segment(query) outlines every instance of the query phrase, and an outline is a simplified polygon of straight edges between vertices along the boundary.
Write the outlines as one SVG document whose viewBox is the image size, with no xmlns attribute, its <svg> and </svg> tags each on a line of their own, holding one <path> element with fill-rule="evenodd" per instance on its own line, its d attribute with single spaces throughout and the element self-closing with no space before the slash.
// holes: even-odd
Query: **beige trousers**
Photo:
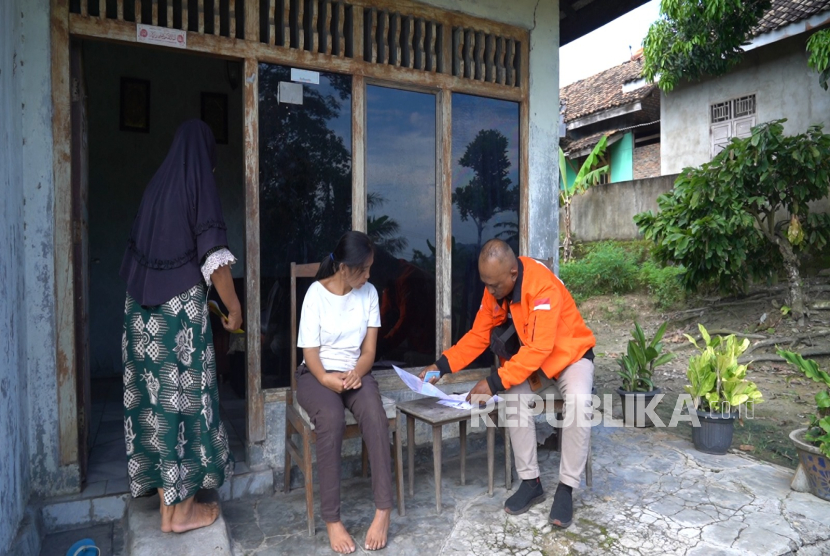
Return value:
<svg viewBox="0 0 830 556">
<path fill-rule="evenodd" d="M 563 424 L 555 424 L 555 414 L 548 415 L 548 421 L 554 426 L 562 427 L 562 451 L 560 459 L 559 481 L 574 488 L 579 487 L 581 474 L 585 466 L 590 444 L 590 423 L 592 415 L 591 402 L 594 368 L 593 362 L 587 359 L 581 359 L 565 369 L 555 381 L 542 376 L 542 387 L 534 393 L 527 381 L 515 386 L 504 392 L 506 400 L 506 419 L 518 474 L 521 479 L 532 479 L 540 476 L 537 458 L 537 446 L 534 413 L 539 415 L 540 409 L 531 409 L 535 401 L 554 393 L 557 388 L 566 401 Z M 582 410 L 582 418 L 577 418 L 574 405 Z M 553 404 L 549 403 L 546 411 L 553 411 Z"/>
</svg>

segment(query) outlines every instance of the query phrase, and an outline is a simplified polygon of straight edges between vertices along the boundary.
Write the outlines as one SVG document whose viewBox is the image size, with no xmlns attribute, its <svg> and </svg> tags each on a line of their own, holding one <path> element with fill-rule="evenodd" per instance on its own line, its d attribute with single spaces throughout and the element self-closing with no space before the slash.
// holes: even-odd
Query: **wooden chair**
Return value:
<svg viewBox="0 0 830 556">
<path fill-rule="evenodd" d="M 290 492 L 290 475 L 292 456 L 303 474 L 305 484 L 309 535 L 313 536 L 315 532 L 314 519 L 313 483 L 311 443 L 316 442 L 316 433 L 307 413 L 296 401 L 296 380 L 295 371 L 297 367 L 297 305 L 296 278 L 313 278 L 318 271 L 319 263 L 297 264 L 292 262 L 290 279 L 291 297 L 291 387 L 286 396 L 285 464 L 284 471 L 284 492 Z M 382 395 L 382 401 L 393 437 L 393 458 L 399 516 L 405 516 L 403 485 L 402 448 L 395 401 Z M 346 408 L 346 428 L 344 439 L 359 437 L 360 431 L 354 415 Z M 368 477 L 368 453 L 364 442 L 362 449 L 362 477 Z M 302 440 L 302 450 L 294 441 L 294 434 L 298 434 Z"/>
</svg>

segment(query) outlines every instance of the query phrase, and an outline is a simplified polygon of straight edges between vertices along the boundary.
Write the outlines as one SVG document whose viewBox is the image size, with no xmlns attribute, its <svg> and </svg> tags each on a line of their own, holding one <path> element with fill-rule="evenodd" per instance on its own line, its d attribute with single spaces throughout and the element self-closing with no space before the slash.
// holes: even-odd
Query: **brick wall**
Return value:
<svg viewBox="0 0 830 556">
<path fill-rule="evenodd" d="M 655 177 L 661 175 L 660 142 L 649 145 L 635 148 L 633 156 L 633 179 L 641 179 Z"/>
</svg>

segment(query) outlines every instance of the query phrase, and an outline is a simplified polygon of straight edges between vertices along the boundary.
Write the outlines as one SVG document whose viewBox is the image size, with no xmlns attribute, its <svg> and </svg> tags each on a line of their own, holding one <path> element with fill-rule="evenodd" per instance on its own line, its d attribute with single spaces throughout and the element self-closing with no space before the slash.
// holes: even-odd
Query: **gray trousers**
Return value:
<svg viewBox="0 0 830 556">
<path fill-rule="evenodd" d="M 574 395 L 573 404 L 565 403 L 565 424 L 562 430 L 562 451 L 560 455 L 559 482 L 575 488 L 579 487 L 581 475 L 586 463 L 590 442 L 591 399 L 594 368 L 593 362 L 587 359 L 581 359 L 563 370 L 556 381 L 542 377 L 542 387 L 534 393 L 527 381 L 517 385 L 506 391 L 507 405 L 506 418 L 518 474 L 521 479 L 533 479 L 540 476 L 537 458 L 537 445 L 535 423 L 531 404 L 540 397 L 544 399 L 545 395 L 557 387 L 567 401 L 569 395 Z M 567 412 L 581 411 L 583 420 L 577 419 L 575 414 L 569 419 Z"/>
<path fill-rule="evenodd" d="M 368 452 L 371 473 L 374 501 L 377 509 L 391 509 L 393 505 L 391 459 L 388 420 L 382 404 L 377 382 L 370 373 L 361 379 L 362 386 L 355 390 L 348 390 L 338 394 L 321 384 L 304 364 L 297 369 L 297 401 L 306 411 L 315 427 L 316 436 L 317 473 L 320 487 L 321 515 L 326 523 L 340 522 L 340 488 L 342 449 L 342 442 L 345 431 L 345 408 L 349 409 L 355 416 Z"/>
</svg>

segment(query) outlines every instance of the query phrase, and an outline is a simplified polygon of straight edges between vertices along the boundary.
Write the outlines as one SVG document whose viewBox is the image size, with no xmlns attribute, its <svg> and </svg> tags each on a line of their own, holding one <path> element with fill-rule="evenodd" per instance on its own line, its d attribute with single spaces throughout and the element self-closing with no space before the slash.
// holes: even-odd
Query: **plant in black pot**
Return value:
<svg viewBox="0 0 830 556">
<path fill-rule="evenodd" d="M 753 409 L 754 404 L 761 403 L 763 398 L 755 383 L 746 378 L 747 366 L 738 363 L 738 359 L 749 346 L 749 340 L 745 339 L 739 341 L 734 335 L 710 337 L 704 326 L 699 324 L 701 344 L 687 334 L 687 338 L 700 352 L 690 358 L 687 376 L 690 383 L 684 388 L 692 396 L 700 425 L 692 428 L 692 437 L 695 448 L 702 452 L 712 454 L 725 454 L 731 445 L 735 420 L 739 418 L 741 410 L 749 411 Z"/>
<path fill-rule="evenodd" d="M 632 332 L 633 340 L 628 340 L 627 351 L 623 356 L 616 360 L 620 367 L 617 372 L 622 380 L 622 386 L 617 390 L 623 405 L 624 425 L 630 427 L 650 427 L 654 424 L 645 409 L 655 396 L 661 393 L 661 389 L 655 387 L 653 381 L 653 373 L 655 368 L 672 360 L 675 356 L 670 353 L 662 353 L 663 345 L 661 341 L 666 329 L 667 323 L 663 323 L 652 338 L 648 339 L 639 324 L 635 322 L 635 327 Z"/>
<path fill-rule="evenodd" d="M 778 350 L 778 354 L 801 371 L 804 375 L 825 387 L 815 395 L 816 411 L 811 417 L 808 427 L 795 430 L 791 432 L 790 437 L 798 452 L 800 465 L 806 476 L 811 494 L 826 500 L 830 500 L 830 374 L 820 369 L 814 360 L 806 360 L 800 355 L 786 350 Z"/>
</svg>

